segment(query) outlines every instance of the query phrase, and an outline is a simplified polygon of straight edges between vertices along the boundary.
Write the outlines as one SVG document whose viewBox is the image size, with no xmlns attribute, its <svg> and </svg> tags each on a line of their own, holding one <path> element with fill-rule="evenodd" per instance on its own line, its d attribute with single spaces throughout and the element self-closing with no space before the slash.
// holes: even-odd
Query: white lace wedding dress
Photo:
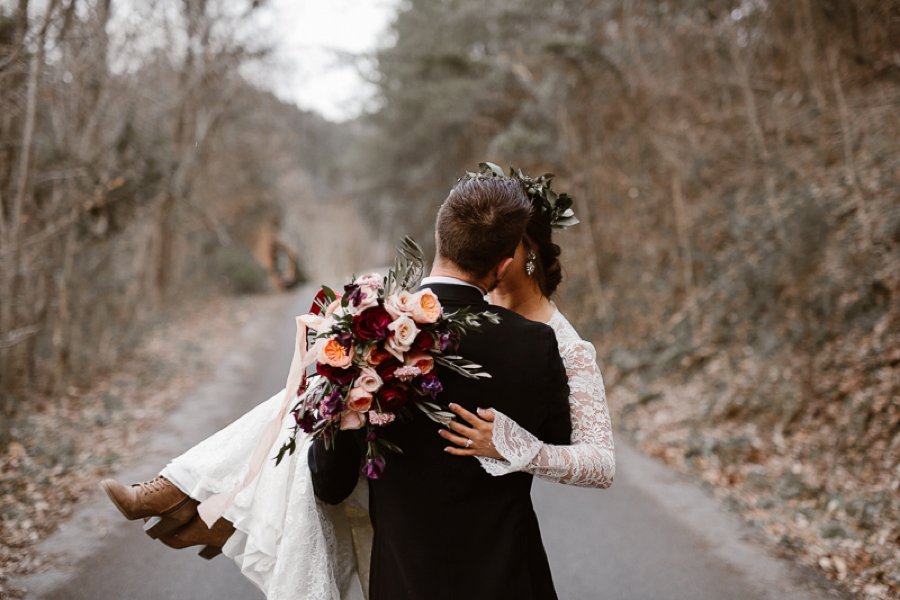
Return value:
<svg viewBox="0 0 900 600">
<path fill-rule="evenodd" d="M 601 373 L 596 361 L 596 353 L 593 344 L 581 338 L 575 329 L 554 305 L 554 311 L 548 323 L 555 332 L 560 353 L 566 370 L 570 392 L 569 401 L 572 425 L 571 445 L 565 446 L 545 444 L 501 412 L 496 410 L 492 440 L 498 452 L 505 460 L 482 457 L 477 458 L 488 473 L 498 476 L 517 471 L 525 471 L 546 480 L 585 487 L 608 488 L 612 483 L 615 472 L 614 447 L 610 417 Z"/>
<path fill-rule="evenodd" d="M 366 511 L 366 485 L 358 485 L 352 497 L 335 508 L 316 501 L 306 460 L 310 439 L 301 433 L 297 438 L 297 450 L 277 465 L 268 459 L 256 478 L 236 496 L 223 515 L 234 524 L 235 530 L 222 551 L 236 563 L 243 574 L 264 592 L 269 600 L 356 600 L 365 598 L 371 540 Z M 479 458 L 487 472 L 498 476 L 521 469 L 552 481 L 605 488 L 612 482 L 615 466 L 611 428 L 603 384 L 592 344 L 582 340 L 557 309 L 548 323 L 554 329 L 569 380 L 573 433 L 572 446 L 552 446 L 541 442 L 502 413 L 496 413 L 494 443 L 506 460 Z M 265 426 L 280 413 L 284 388 L 240 418 L 171 461 L 160 473 L 190 496 L 202 502 L 211 496 L 234 489 L 246 477 L 249 459 Z M 272 448 L 278 450 L 293 426 L 293 417 L 287 413 L 281 433 Z"/>
</svg>

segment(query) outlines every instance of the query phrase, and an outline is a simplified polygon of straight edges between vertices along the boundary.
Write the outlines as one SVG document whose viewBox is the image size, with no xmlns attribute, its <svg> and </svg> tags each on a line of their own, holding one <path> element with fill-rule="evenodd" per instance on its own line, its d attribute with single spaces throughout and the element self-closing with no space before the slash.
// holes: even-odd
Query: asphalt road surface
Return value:
<svg viewBox="0 0 900 600">
<path fill-rule="evenodd" d="M 622 600 L 803 599 L 840 597 L 814 575 L 770 556 L 751 540 L 737 520 L 697 487 L 617 440 L 617 477 L 609 490 L 582 489 L 536 481 L 533 494 L 560 599 Z M 27 598 L 65 600 L 258 600 L 264 597 L 224 555 L 208 562 L 196 556 L 197 548 L 174 551 L 145 536 L 137 523 L 125 521 L 100 492 L 85 498 L 71 520 L 41 544 L 44 551 L 53 556 L 52 569 L 12 582 L 29 590 Z M 210 381 L 200 383 L 153 436 L 138 464 L 129 465 L 116 477 L 124 482 L 151 479 L 168 460 L 282 388 L 290 361 L 295 330 L 293 316 L 307 310 L 311 295 L 306 289 L 286 297 L 281 310 L 261 315 L 246 326 Z"/>
</svg>

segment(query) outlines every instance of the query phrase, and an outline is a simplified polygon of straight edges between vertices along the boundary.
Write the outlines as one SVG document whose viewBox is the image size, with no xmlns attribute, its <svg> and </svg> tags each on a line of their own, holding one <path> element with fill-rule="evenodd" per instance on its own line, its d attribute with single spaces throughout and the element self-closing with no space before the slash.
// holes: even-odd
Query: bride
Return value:
<svg viewBox="0 0 900 600">
<path fill-rule="evenodd" d="M 285 410 L 289 397 L 302 338 L 298 320 L 297 348 L 287 386 L 235 421 L 169 462 L 155 479 L 128 486 L 107 478 L 99 485 L 127 519 L 144 519 L 146 533 L 173 548 L 204 546 L 199 555 L 209 559 L 221 552 L 236 562 L 242 573 L 262 590 L 269 600 L 354 600 L 365 597 L 371 540 L 366 509 L 366 485 L 357 485 L 353 496 L 338 506 L 330 506 L 315 500 L 307 463 L 307 451 L 312 440 L 301 433 L 297 438 L 295 451 L 277 465 L 268 457 L 287 440 L 295 421 Z M 567 446 L 546 445 L 501 412 L 480 408 L 477 415 L 451 404 L 450 409 L 462 419 L 439 433 L 451 444 L 446 451 L 460 456 L 476 456 L 484 469 L 494 477 L 521 470 L 563 484 L 605 488 L 612 484 L 615 468 L 612 433 L 604 387 L 592 344 L 581 338 L 551 300 L 562 278 L 559 246 L 552 242 L 552 229 L 576 223 L 567 204 L 556 208 L 548 200 L 550 177 L 533 180 L 517 172 L 536 207 L 507 274 L 490 295 L 492 303 L 509 308 L 530 319 L 547 323 L 554 330 L 569 382 L 572 444 Z M 482 170 L 487 175 L 503 171 L 491 164 Z"/>
</svg>

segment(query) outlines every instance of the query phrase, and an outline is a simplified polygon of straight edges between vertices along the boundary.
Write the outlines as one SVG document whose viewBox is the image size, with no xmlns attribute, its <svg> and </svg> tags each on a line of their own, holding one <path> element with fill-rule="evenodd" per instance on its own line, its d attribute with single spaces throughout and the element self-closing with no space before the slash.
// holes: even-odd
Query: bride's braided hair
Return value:
<svg viewBox="0 0 900 600">
<path fill-rule="evenodd" d="M 528 222 L 523 240 L 527 250 L 534 252 L 536 256 L 534 276 L 543 294 L 550 298 L 562 281 L 562 270 L 559 258 L 562 249 L 552 241 L 552 229 L 557 228 L 566 228 L 579 222 L 572 209 L 573 198 L 565 193 L 558 194 L 550 188 L 554 175 L 549 173 L 536 178 L 529 177 L 520 170 L 510 167 L 509 177 L 516 179 L 521 183 L 533 205 L 532 214 Z M 506 177 L 504 171 L 496 164 L 484 162 L 479 164 L 480 172 L 466 174 L 471 177 Z"/>
</svg>

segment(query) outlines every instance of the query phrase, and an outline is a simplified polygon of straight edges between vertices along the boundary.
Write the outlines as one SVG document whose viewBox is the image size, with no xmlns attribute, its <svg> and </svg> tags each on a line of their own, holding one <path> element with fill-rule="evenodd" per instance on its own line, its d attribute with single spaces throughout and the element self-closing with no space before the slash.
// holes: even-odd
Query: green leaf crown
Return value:
<svg viewBox="0 0 900 600">
<path fill-rule="evenodd" d="M 579 219 L 575 216 L 572 206 L 574 199 L 566 193 L 558 193 L 550 188 L 554 174 L 548 173 L 535 178 L 525 175 L 522 171 L 511 166 L 508 176 L 521 182 L 527 194 L 537 209 L 542 211 L 548 218 L 552 227 L 563 229 L 579 223 Z M 482 161 L 479 165 L 480 173 L 466 172 L 469 177 L 502 177 L 507 176 L 501 167 L 493 163 Z"/>
</svg>

